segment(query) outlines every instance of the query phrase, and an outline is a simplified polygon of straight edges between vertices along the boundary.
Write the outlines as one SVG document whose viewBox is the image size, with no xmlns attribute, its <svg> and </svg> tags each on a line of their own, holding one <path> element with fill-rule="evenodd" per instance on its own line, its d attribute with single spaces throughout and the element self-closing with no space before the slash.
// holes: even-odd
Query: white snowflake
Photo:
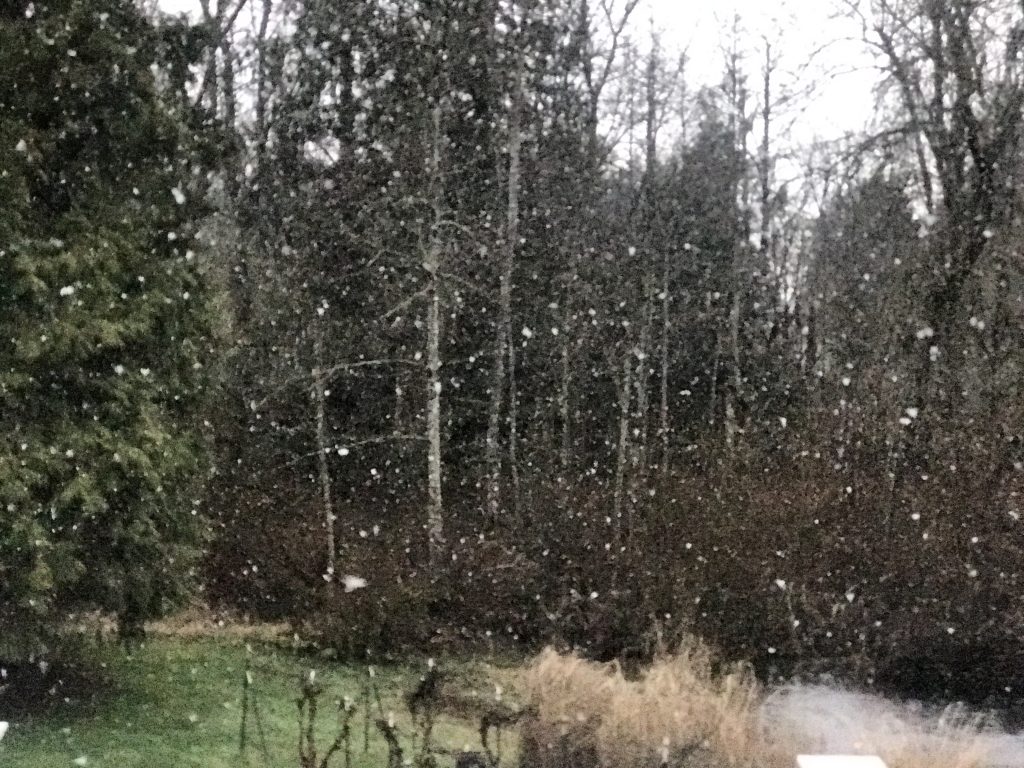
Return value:
<svg viewBox="0 0 1024 768">
<path fill-rule="evenodd" d="M 342 583 L 344 587 L 344 592 L 349 593 L 368 586 L 367 580 L 361 577 L 353 575 L 347 575 L 342 578 Z"/>
</svg>

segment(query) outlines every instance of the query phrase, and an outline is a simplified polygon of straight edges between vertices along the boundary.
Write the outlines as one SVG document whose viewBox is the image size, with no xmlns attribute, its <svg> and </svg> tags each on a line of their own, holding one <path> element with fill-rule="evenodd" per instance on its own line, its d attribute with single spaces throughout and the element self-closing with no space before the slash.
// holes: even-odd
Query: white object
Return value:
<svg viewBox="0 0 1024 768">
<path fill-rule="evenodd" d="M 6 734 L 9 728 L 9 723 L 6 721 L 0 721 L 0 740 L 2 740 Z"/>
<path fill-rule="evenodd" d="M 349 593 L 367 586 L 367 580 L 361 577 L 353 575 L 345 575 L 342 580 L 345 592 Z"/>
<path fill-rule="evenodd" d="M 872 755 L 798 755 L 797 760 L 797 768 L 888 768 L 880 757 Z"/>
</svg>

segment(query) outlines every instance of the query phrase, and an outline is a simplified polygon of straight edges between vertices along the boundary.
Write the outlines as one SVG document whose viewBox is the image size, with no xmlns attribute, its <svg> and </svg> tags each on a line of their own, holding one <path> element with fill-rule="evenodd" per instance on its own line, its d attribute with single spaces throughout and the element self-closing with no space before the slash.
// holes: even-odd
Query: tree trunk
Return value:
<svg viewBox="0 0 1024 768">
<path fill-rule="evenodd" d="M 568 334 L 564 322 L 561 337 L 561 367 L 558 400 L 559 413 L 561 424 L 560 456 L 559 458 L 560 468 L 563 475 L 568 472 L 570 464 L 571 431 L 570 414 L 571 386 L 571 356 L 569 346 Z"/>
<path fill-rule="evenodd" d="M 330 449 L 326 424 L 326 376 L 324 370 L 324 319 L 315 320 L 314 341 L 314 366 L 312 372 L 313 389 L 312 394 L 315 410 L 315 429 L 319 476 L 325 526 L 325 537 L 327 556 L 327 566 L 326 575 L 329 582 L 333 582 L 335 576 L 336 556 L 335 531 L 335 515 L 333 511 L 330 474 L 327 456 Z"/>
<path fill-rule="evenodd" d="M 492 377 L 488 427 L 486 437 L 486 445 L 488 472 L 487 485 L 487 514 L 492 523 L 500 518 L 501 504 L 501 472 L 502 464 L 500 446 L 500 431 L 505 383 L 505 368 L 508 340 L 504 324 L 499 317 L 498 337 Z"/>
<path fill-rule="evenodd" d="M 512 341 L 512 297 L 516 250 L 518 242 L 521 145 L 522 66 L 520 62 L 516 76 L 517 80 L 510 115 L 508 144 L 509 164 L 507 183 L 507 204 L 499 303 L 499 321 L 487 438 L 487 447 L 489 471 L 487 502 L 491 520 L 497 520 L 501 512 L 501 473 L 500 430 L 504 391 L 508 388 L 509 459 L 513 485 L 513 508 L 518 514 L 519 502 L 519 483 L 517 458 L 518 423 L 516 382 L 515 377 L 516 354 Z"/>
<path fill-rule="evenodd" d="M 708 408 L 708 426 L 715 424 L 717 418 L 719 383 L 719 375 L 721 362 L 722 342 L 721 344 L 722 330 L 717 311 L 712 316 L 712 295 L 709 291 L 705 297 L 705 317 L 709 318 L 714 317 L 715 337 L 715 346 L 713 354 L 710 377 L 710 392 Z"/>
<path fill-rule="evenodd" d="M 737 403 L 741 400 L 743 385 L 740 355 L 740 297 L 738 287 L 733 289 L 729 318 L 729 345 L 730 349 L 732 381 L 730 386 L 726 388 L 725 409 L 726 444 L 731 448 L 735 447 L 740 429 L 737 411 Z"/>
<path fill-rule="evenodd" d="M 632 352 L 628 347 L 624 353 L 622 365 L 622 377 L 619 383 L 619 427 L 613 507 L 614 540 L 617 554 L 622 538 L 622 521 L 623 499 L 627 464 L 629 459 L 630 447 L 629 433 L 633 383 L 632 379 L 633 367 L 630 359 Z"/>
<path fill-rule="evenodd" d="M 670 438 L 668 384 L 670 369 L 670 357 L 669 342 L 671 329 L 669 271 L 669 257 L 667 251 L 663 258 L 662 290 L 661 294 L 662 328 L 660 348 L 661 358 L 660 400 L 659 415 L 659 434 L 662 450 L 660 469 L 662 476 L 668 476 L 670 469 Z"/>
<path fill-rule="evenodd" d="M 444 530 L 442 484 L 441 427 L 441 398 L 442 392 L 440 346 L 441 329 L 440 290 L 441 253 L 442 247 L 438 226 L 442 220 L 440 167 L 441 163 L 441 109 L 439 105 L 433 108 L 433 135 L 430 165 L 432 192 L 431 198 L 434 220 L 425 256 L 425 268 L 429 275 L 427 318 L 427 417 L 426 422 L 428 495 L 427 530 L 430 559 L 433 565 L 440 563 L 444 544 Z"/>
<path fill-rule="evenodd" d="M 649 355 L 655 315 L 653 298 L 650 285 L 646 291 L 647 296 L 644 306 L 644 318 L 637 351 L 638 358 L 635 372 L 634 385 L 636 392 L 635 426 L 634 433 L 637 438 L 633 444 L 632 463 L 636 475 L 634 481 L 641 484 L 646 477 L 648 468 L 649 399 L 650 372 L 651 374 Z"/>
</svg>

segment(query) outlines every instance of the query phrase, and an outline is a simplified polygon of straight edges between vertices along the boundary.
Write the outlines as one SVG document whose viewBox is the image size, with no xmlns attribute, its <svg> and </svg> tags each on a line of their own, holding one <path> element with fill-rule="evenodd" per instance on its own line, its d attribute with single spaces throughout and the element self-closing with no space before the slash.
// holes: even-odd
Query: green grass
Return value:
<svg viewBox="0 0 1024 768">
<path fill-rule="evenodd" d="M 191 766 L 210 768 L 266 765 L 254 728 L 250 734 L 247 756 L 240 755 L 239 742 L 244 670 L 248 659 L 252 665 L 255 697 L 261 713 L 272 767 L 297 766 L 297 698 L 299 677 L 313 667 L 326 687 L 320 703 L 318 750 L 322 753 L 336 734 L 337 701 L 348 695 L 361 707 L 353 721 L 353 768 L 385 768 L 387 748 L 371 722 L 369 750 L 364 752 L 364 714 L 361 705 L 366 668 L 300 655 L 273 646 L 257 645 L 250 650 L 237 640 L 157 638 L 130 655 L 112 644 L 88 650 L 88 663 L 110 681 L 91 695 L 56 701 L 45 713 L 13 722 L 6 738 L 0 744 L 0 765 L 4 768 L 52 768 L 82 764 L 99 768 L 153 768 Z M 415 686 L 423 665 L 378 667 L 377 679 L 384 710 L 394 712 L 407 757 L 414 755 L 411 723 L 401 696 Z M 441 663 L 453 681 L 448 687 L 485 700 L 493 697 L 492 669 L 481 662 Z M 479 748 L 476 722 L 446 716 L 437 720 L 434 742 L 450 749 Z M 441 756 L 440 765 L 452 765 L 452 758 Z M 345 766 L 341 754 L 331 764 Z"/>
</svg>

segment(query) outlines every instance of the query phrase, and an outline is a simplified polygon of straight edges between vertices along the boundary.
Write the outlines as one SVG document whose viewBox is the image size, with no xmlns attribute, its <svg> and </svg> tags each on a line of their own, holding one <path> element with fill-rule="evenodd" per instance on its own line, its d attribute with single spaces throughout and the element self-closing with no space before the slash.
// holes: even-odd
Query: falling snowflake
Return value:
<svg viewBox="0 0 1024 768">
<path fill-rule="evenodd" d="M 344 592 L 349 593 L 368 586 L 367 580 L 361 577 L 353 575 L 346 575 L 341 580 L 344 587 Z"/>
</svg>

